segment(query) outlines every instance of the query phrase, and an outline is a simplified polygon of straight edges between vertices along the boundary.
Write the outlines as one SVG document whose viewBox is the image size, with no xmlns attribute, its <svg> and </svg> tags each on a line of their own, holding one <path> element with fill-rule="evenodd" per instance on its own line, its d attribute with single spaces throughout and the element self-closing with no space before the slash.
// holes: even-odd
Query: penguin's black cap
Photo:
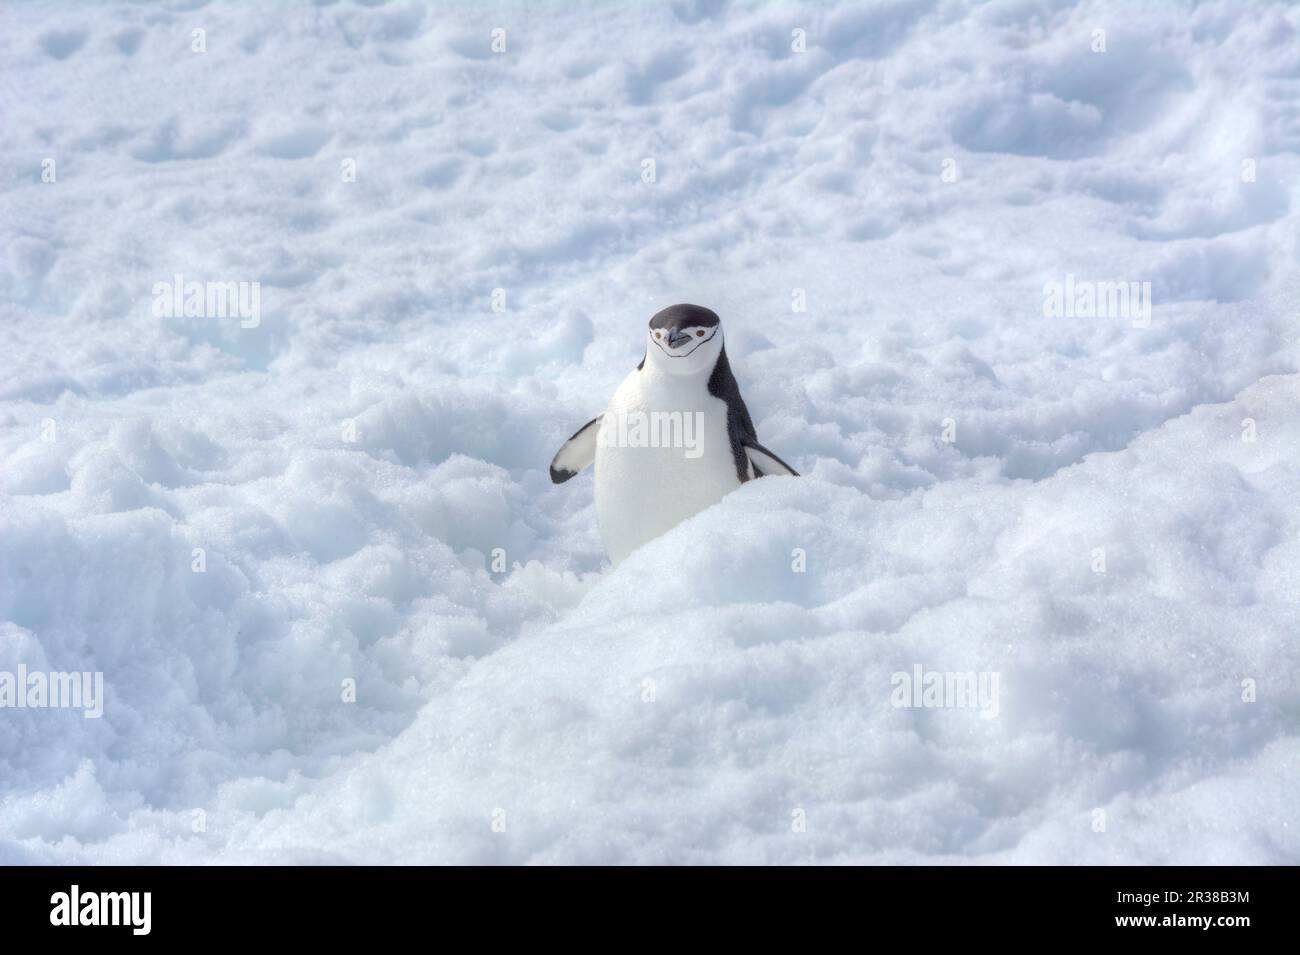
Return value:
<svg viewBox="0 0 1300 955">
<path fill-rule="evenodd" d="M 649 324 L 650 329 L 663 330 L 681 329 L 692 327 L 713 327 L 720 323 L 719 317 L 712 311 L 706 308 L 689 304 L 677 304 L 664 309 L 654 315 Z"/>
</svg>

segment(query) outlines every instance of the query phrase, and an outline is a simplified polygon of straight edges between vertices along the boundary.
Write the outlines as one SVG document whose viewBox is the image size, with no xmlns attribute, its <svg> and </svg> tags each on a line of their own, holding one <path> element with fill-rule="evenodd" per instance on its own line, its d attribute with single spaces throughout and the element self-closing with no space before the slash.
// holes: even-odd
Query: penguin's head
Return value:
<svg viewBox="0 0 1300 955">
<path fill-rule="evenodd" d="M 657 368 L 676 375 L 689 375 L 711 372 L 723 347 L 722 327 L 718 316 L 709 309 L 689 304 L 679 304 L 661 310 L 650 320 L 648 333 L 647 358 Z"/>
</svg>

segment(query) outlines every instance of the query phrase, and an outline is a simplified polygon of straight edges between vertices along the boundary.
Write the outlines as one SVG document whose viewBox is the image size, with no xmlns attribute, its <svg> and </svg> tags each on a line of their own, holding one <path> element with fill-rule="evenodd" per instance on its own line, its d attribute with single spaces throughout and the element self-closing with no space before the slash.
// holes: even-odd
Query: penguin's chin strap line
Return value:
<svg viewBox="0 0 1300 955">
<path fill-rule="evenodd" d="M 717 333 L 717 326 L 714 331 L 708 338 L 698 341 L 694 348 L 688 352 L 680 354 L 674 354 L 665 350 L 657 339 L 653 339 L 655 343 L 666 356 L 672 358 L 682 358 L 687 357 L 704 344 L 713 340 Z"/>
</svg>

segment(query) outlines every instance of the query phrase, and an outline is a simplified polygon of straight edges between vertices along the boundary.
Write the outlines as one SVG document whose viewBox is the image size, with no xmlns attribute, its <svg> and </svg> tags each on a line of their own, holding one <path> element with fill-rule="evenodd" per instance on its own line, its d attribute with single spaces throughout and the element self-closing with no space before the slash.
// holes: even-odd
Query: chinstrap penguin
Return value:
<svg viewBox="0 0 1300 955">
<path fill-rule="evenodd" d="M 604 413 L 586 424 L 561 447 L 550 465 L 551 480 L 557 484 L 567 481 L 588 465 L 595 464 L 595 501 L 600 534 L 611 560 L 617 565 L 635 549 L 711 505 L 743 483 L 765 475 L 798 475 L 790 466 L 761 445 L 726 356 L 721 323 L 714 311 L 683 303 L 661 310 L 650 320 L 646 355 L 618 388 Z"/>
</svg>

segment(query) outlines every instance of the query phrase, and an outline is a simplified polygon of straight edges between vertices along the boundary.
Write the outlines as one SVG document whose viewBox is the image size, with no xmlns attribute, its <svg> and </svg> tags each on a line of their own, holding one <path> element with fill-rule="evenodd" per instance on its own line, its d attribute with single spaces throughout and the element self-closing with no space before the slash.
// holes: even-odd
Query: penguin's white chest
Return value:
<svg viewBox="0 0 1300 955">
<path fill-rule="evenodd" d="M 673 376 L 648 367 L 625 378 L 611 400 L 600 429 L 594 464 L 595 503 L 601 536 L 610 558 L 616 565 L 638 547 L 713 504 L 740 484 L 728 436 L 726 403 L 708 393 L 706 376 Z"/>
</svg>

